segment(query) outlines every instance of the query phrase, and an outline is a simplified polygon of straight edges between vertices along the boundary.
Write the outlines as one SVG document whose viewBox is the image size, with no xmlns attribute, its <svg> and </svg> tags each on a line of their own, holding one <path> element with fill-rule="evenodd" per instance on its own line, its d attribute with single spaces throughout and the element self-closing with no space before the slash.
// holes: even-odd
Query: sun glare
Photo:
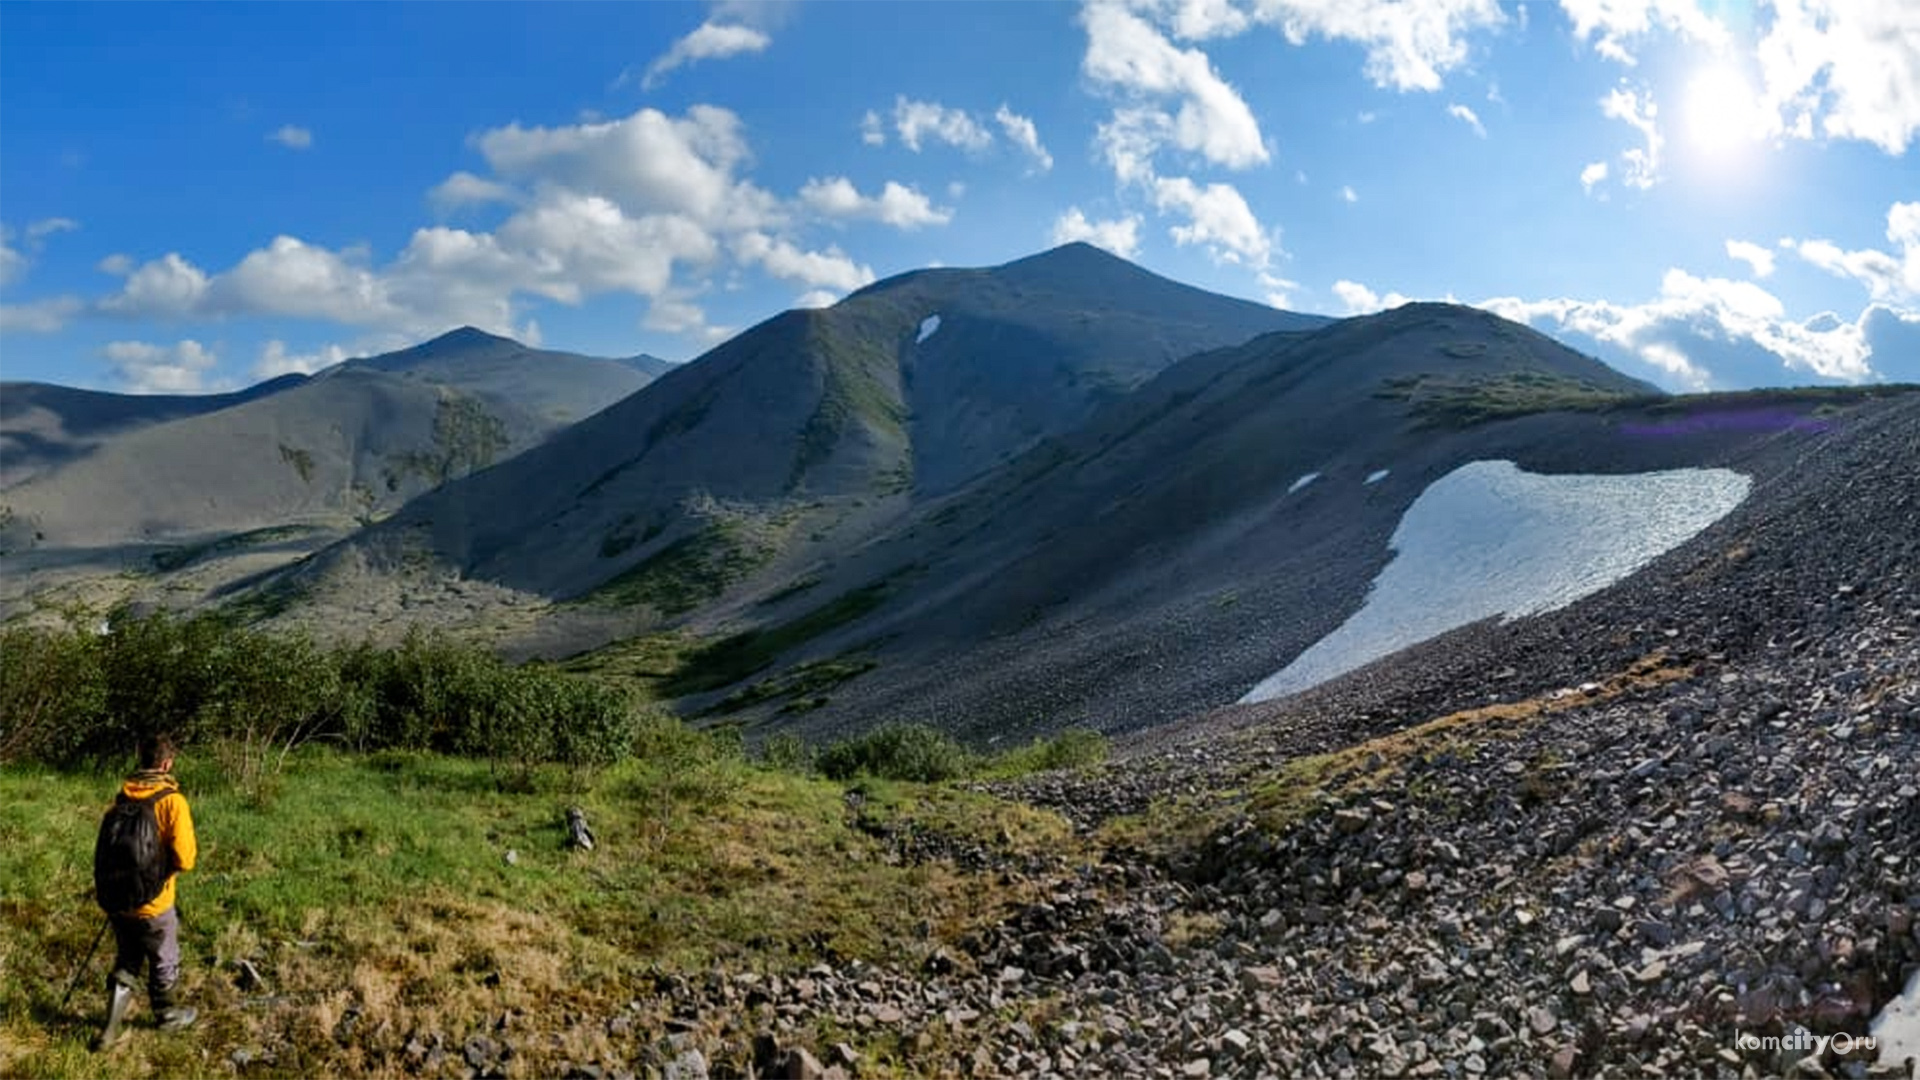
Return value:
<svg viewBox="0 0 1920 1080">
<path fill-rule="evenodd" d="M 1685 121 L 1691 144 L 1698 151 L 1711 158 L 1724 158 L 1739 155 L 1760 138 L 1760 107 L 1753 87 L 1739 71 L 1727 66 L 1714 66 L 1695 74 L 1685 92 Z"/>
</svg>

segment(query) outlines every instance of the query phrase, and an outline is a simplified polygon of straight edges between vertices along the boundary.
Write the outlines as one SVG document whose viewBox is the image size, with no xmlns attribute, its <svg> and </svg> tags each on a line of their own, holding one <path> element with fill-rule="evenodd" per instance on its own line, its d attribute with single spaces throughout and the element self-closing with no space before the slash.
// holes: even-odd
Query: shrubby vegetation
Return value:
<svg viewBox="0 0 1920 1080">
<path fill-rule="evenodd" d="M 839 742 L 821 751 L 813 763 L 828 779 L 845 780 L 859 777 L 932 783 L 968 777 L 1003 778 L 1041 771 L 1086 767 L 1104 761 L 1109 751 L 1108 739 L 1094 731 L 1071 729 L 1051 739 L 1037 739 L 1029 745 L 990 756 L 978 755 L 944 733 L 923 724 L 888 724 L 855 738 Z M 766 760 L 793 760 L 799 752 L 793 745 L 768 743 Z"/>
<path fill-rule="evenodd" d="M 0 632 L 0 761 L 99 766 L 123 761 L 143 731 L 164 730 L 225 756 L 236 779 L 251 786 L 276 770 L 284 756 L 302 744 L 326 741 L 357 751 L 394 750 L 430 751 L 492 760 L 498 772 L 524 777 L 534 765 L 604 766 L 629 755 L 646 719 L 623 688 L 537 665 L 513 667 L 484 651 L 429 634 L 413 633 L 394 649 L 365 644 L 326 648 L 303 636 L 274 635 L 242 629 L 211 614 L 182 619 L 163 614 L 132 617 L 120 612 L 104 633 L 9 628 Z"/>
</svg>

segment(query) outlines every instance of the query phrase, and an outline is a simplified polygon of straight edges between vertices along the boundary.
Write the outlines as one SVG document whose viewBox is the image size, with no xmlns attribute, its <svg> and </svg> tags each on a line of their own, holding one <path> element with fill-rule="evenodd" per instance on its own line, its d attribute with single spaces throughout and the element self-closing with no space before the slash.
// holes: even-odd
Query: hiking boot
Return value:
<svg viewBox="0 0 1920 1080">
<path fill-rule="evenodd" d="M 158 1027 L 162 1030 L 171 1031 L 183 1030 L 194 1024 L 197 1019 L 197 1009 L 190 1006 L 176 1005 L 161 1010 L 157 1016 Z"/>
<path fill-rule="evenodd" d="M 110 975 L 107 986 L 109 997 L 106 1025 L 94 1043 L 95 1050 L 105 1050 L 119 1041 L 124 1033 L 122 1026 L 133 1000 L 137 978 L 125 972 L 117 970 Z"/>
</svg>

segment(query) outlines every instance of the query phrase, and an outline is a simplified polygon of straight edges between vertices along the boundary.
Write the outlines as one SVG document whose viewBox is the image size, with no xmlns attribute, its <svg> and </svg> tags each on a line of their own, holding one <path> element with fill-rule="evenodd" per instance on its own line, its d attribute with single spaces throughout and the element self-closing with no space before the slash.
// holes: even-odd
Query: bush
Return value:
<svg viewBox="0 0 1920 1080">
<path fill-rule="evenodd" d="M 821 772 L 831 779 L 845 780 L 864 775 L 880 779 L 904 780 L 932 783 L 964 776 L 975 765 L 975 758 L 967 749 L 942 732 L 923 724 L 888 724 L 860 737 L 834 744 L 821 754 L 818 762 Z"/>
<path fill-rule="evenodd" d="M 802 739 L 791 733 L 781 733 L 768 739 L 761 747 L 761 762 L 765 767 L 782 771 L 804 774 L 810 772 L 814 764 L 812 750 Z"/>
<path fill-rule="evenodd" d="M 1109 740 L 1098 732 L 1085 729 L 1067 729 L 1051 739 L 1037 739 L 1028 746 L 1008 751 L 996 757 L 989 767 L 990 772 L 1002 775 L 1021 775 L 1029 773 L 1089 767 L 1105 761 L 1111 752 Z"/>
<path fill-rule="evenodd" d="M 11 628 L 0 632 L 0 763 L 32 760 L 62 762 L 80 757 L 88 734 L 101 725 L 107 706 L 107 685 L 101 666 L 98 638 L 84 630 L 50 633 Z"/>
</svg>

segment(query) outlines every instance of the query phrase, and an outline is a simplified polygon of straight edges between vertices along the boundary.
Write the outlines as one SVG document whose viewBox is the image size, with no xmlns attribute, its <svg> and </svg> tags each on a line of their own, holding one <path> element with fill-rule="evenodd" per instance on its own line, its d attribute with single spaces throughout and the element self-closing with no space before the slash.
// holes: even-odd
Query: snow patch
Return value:
<svg viewBox="0 0 1920 1080">
<path fill-rule="evenodd" d="M 1890 1001 L 1872 1022 L 1869 1031 L 1877 1044 L 1880 1064 L 1898 1065 L 1908 1057 L 1920 1058 L 1920 970 L 1909 979 L 1903 993 Z"/>
<path fill-rule="evenodd" d="M 1725 516 L 1747 496 L 1750 478 L 1726 469 L 1688 469 L 1631 475 L 1542 475 L 1523 472 L 1510 461 L 1479 461 L 1463 466 L 1430 485 L 1407 510 L 1389 542 L 1395 555 L 1374 581 L 1364 606 L 1347 622 L 1247 693 L 1242 703 L 1263 701 L 1300 691 L 1429 638 L 1491 616 L 1518 618 L 1560 608 L 1620 580 Z"/>
<path fill-rule="evenodd" d="M 1369 474 L 1364 481 L 1364 485 L 1373 485 L 1385 479 L 1390 473 L 1390 469 L 1380 469 Z"/>
<path fill-rule="evenodd" d="M 1287 493 L 1290 494 L 1297 492 L 1309 485 L 1319 478 L 1320 473 L 1316 471 L 1307 473 L 1296 480 L 1288 489 Z"/>
<path fill-rule="evenodd" d="M 939 329 L 941 322 L 941 317 L 937 313 L 924 318 L 919 325 L 915 344 L 923 343 Z"/>
</svg>

